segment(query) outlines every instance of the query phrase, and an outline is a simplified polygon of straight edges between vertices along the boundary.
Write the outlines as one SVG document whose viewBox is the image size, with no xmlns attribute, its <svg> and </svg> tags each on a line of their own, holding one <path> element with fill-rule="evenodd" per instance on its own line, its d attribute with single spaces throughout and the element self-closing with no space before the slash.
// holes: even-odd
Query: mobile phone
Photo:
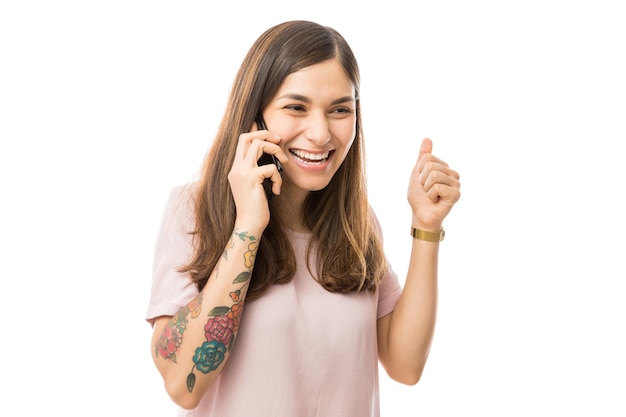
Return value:
<svg viewBox="0 0 626 417">
<path fill-rule="evenodd" d="M 263 153 L 261 157 L 258 161 L 259 166 L 263 165 L 272 164 L 276 165 L 278 171 L 282 176 L 282 168 L 280 163 L 276 157 L 272 154 Z M 271 189 L 272 187 L 272 182 L 270 178 L 265 178 L 263 182 L 263 186 L 265 190 L 266 196 L 269 202 L 274 195 Z M 259 113 L 255 119 L 257 126 L 260 130 L 267 130 L 267 127 L 263 118 Z"/>
</svg>

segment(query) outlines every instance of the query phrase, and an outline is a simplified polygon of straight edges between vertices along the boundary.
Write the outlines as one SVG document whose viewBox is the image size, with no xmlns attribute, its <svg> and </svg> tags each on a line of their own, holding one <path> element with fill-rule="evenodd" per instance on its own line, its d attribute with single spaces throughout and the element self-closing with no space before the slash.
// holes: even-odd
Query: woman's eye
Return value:
<svg viewBox="0 0 626 417">
<path fill-rule="evenodd" d="M 287 106 L 287 108 L 292 110 L 300 112 L 305 110 L 304 106 L 300 105 L 289 105 L 291 106 Z"/>
<path fill-rule="evenodd" d="M 341 113 L 351 113 L 352 111 L 351 109 L 344 107 L 340 108 L 338 108 L 334 110 L 334 112 Z"/>
<path fill-rule="evenodd" d="M 351 108 L 347 107 L 340 107 L 333 109 L 330 114 L 334 114 L 338 116 L 347 116 L 353 113 L 354 112 Z"/>
</svg>

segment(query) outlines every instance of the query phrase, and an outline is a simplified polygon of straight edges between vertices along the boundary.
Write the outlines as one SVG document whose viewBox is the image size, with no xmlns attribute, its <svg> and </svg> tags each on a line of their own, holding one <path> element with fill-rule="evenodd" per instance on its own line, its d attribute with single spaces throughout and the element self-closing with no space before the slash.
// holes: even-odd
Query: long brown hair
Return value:
<svg viewBox="0 0 626 417">
<path fill-rule="evenodd" d="M 302 215 L 312 234 L 307 255 L 315 249 L 317 260 L 317 280 L 328 291 L 344 293 L 363 290 L 374 291 L 385 270 L 385 260 L 367 198 L 363 139 L 362 135 L 359 94 L 360 78 L 357 62 L 347 42 L 336 30 L 309 21 L 289 21 L 270 28 L 257 39 L 244 59 L 232 86 L 227 107 L 214 141 L 206 157 L 195 195 L 194 253 L 192 259 L 180 269 L 189 273 L 199 289 L 203 288 L 221 256 L 233 231 L 236 214 L 235 206 L 227 176 L 233 163 L 239 134 L 250 130 L 255 116 L 269 103 L 287 76 L 306 67 L 331 59 L 338 59 L 355 88 L 356 98 L 356 137 L 343 163 L 330 182 L 323 190 L 311 192 L 305 201 Z M 272 285 L 286 283 L 293 278 L 296 268 L 295 254 L 288 238 L 270 201 L 270 222 L 260 242 L 250 286 L 247 293 L 248 301 L 257 298 Z"/>
</svg>

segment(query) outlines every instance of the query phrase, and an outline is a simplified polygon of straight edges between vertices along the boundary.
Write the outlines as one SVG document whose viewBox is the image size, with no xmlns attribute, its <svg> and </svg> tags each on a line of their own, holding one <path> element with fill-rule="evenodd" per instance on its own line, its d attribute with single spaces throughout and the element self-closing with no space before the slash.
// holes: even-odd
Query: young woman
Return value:
<svg viewBox="0 0 626 417">
<path fill-rule="evenodd" d="M 225 114 L 198 181 L 172 190 L 156 247 L 152 294 L 146 318 L 153 326 L 152 357 L 172 400 L 180 406 L 180 415 L 229 417 L 280 416 L 379 416 L 378 361 L 393 379 L 411 385 L 418 382 L 427 358 L 435 324 L 438 248 L 443 235 L 442 222 L 460 196 L 459 175 L 431 153 L 432 141 L 425 139 L 409 182 L 408 201 L 412 209 L 413 246 L 404 289 L 386 262 L 379 224 L 367 201 L 359 94 L 359 66 L 346 40 L 334 30 L 308 21 L 290 21 L 270 28 L 254 43 L 236 75 Z M 277 163 L 259 164 L 263 153 L 274 157 Z"/>
</svg>

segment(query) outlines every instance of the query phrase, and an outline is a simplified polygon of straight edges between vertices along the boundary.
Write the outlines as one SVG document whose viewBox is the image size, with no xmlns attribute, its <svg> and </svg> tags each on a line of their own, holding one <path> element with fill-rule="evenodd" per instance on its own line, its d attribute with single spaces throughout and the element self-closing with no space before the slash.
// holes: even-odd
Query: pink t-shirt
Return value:
<svg viewBox="0 0 626 417">
<path fill-rule="evenodd" d="M 389 268 L 375 294 L 363 293 L 340 294 L 328 292 L 316 282 L 304 263 L 304 255 L 310 235 L 289 231 L 298 262 L 297 271 L 293 280 L 288 284 L 272 286 L 260 299 L 246 303 L 234 348 L 221 374 L 194 410 L 179 410 L 179 416 L 214 417 L 318 417 L 379 416 L 378 358 L 376 320 L 392 312 L 402 290 L 395 273 Z M 173 315 L 199 293 L 187 275 L 176 272 L 176 268 L 187 260 L 191 252 L 191 239 L 188 234 L 193 220 L 189 189 L 177 186 L 172 192 L 165 210 L 162 225 L 156 246 L 152 292 L 146 318 L 150 322 L 157 316 Z"/>
</svg>

